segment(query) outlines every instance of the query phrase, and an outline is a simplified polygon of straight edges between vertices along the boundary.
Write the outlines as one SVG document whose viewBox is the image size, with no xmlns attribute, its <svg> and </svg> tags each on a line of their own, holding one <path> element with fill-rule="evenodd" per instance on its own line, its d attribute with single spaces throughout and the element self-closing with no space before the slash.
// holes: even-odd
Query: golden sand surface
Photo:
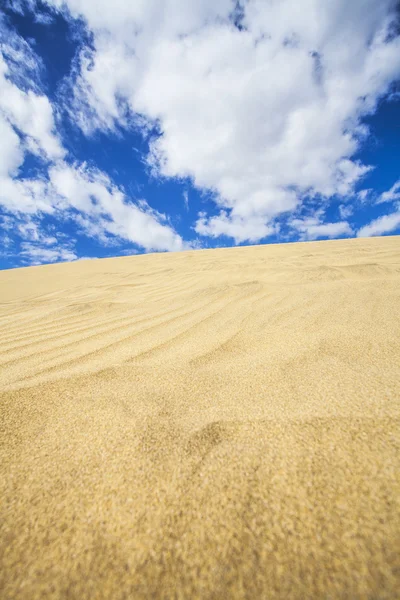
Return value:
<svg viewBox="0 0 400 600">
<path fill-rule="evenodd" d="M 272 245 L 138 256 L 18 269 L 0 272 L 0 599 L 220 599 L 400 599 L 400 237 L 382 238 Z"/>
</svg>

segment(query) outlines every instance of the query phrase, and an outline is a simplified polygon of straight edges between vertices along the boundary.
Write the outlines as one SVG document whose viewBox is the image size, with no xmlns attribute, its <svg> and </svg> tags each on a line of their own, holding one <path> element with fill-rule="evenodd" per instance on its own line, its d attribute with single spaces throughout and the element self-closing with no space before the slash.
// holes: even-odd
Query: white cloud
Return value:
<svg viewBox="0 0 400 600">
<path fill-rule="evenodd" d="M 48 194 L 49 190 L 46 179 L 14 179 L 10 177 L 0 177 L 0 203 L 7 211 L 26 214 L 34 214 L 38 212 L 49 213 L 53 213 L 57 207 L 57 199 Z"/>
<path fill-rule="evenodd" d="M 90 237 L 99 239 L 102 243 L 109 244 L 115 236 L 136 244 L 148 251 L 181 250 L 189 247 L 168 223 L 166 216 L 154 210 L 143 200 L 133 204 L 118 187 L 114 185 L 107 175 L 95 169 L 88 168 L 85 164 L 72 166 L 63 161 L 58 161 L 48 168 L 48 179 L 38 180 L 22 180 L 4 179 L 0 189 L 0 203 L 9 211 L 16 214 L 40 218 L 46 214 L 51 214 L 55 217 L 73 219 L 80 229 Z M 18 227 L 19 234 L 34 241 L 39 241 L 46 243 L 38 221 L 28 220 Z"/>
<path fill-rule="evenodd" d="M 122 191 L 115 186 L 105 174 L 93 169 L 89 169 L 84 164 L 80 167 L 73 167 L 61 162 L 49 169 L 49 175 L 51 187 L 64 209 L 75 209 L 79 214 L 78 223 L 92 235 L 99 236 L 110 234 L 133 242 L 148 250 L 167 250 L 174 251 L 181 250 L 187 247 L 180 236 L 166 222 L 166 217 L 150 208 L 144 200 L 140 201 L 139 206 L 129 202 Z"/>
<path fill-rule="evenodd" d="M 378 101 L 400 74 L 400 38 L 389 38 L 393 0 L 365 0 L 322 2 L 318 0 L 249 0 L 244 3 L 240 32 L 231 19 L 234 0 L 138 0 L 132 3 L 121 0 L 47 0 L 48 4 L 75 17 L 84 17 L 93 33 L 93 50 L 85 48 L 71 74 L 73 97 L 65 97 L 65 108 L 86 134 L 135 127 L 148 136 L 156 129 L 160 135 L 151 138 L 147 162 L 159 176 L 188 178 L 199 188 L 211 191 L 217 211 L 199 213 L 193 228 L 200 236 L 229 236 L 237 242 L 254 242 L 279 232 L 278 216 L 304 239 L 353 234 L 347 221 L 352 209 L 348 203 L 339 205 L 340 223 L 326 223 L 318 211 L 308 218 L 293 218 L 308 198 L 325 206 L 330 197 L 354 195 L 354 187 L 372 168 L 352 158 L 369 133 L 361 118 L 375 110 Z M 54 238 L 43 231 L 42 215 L 73 219 L 80 230 L 108 245 L 122 238 L 149 250 L 179 250 L 190 247 L 176 232 L 165 215 L 153 210 L 144 200 L 133 201 L 103 173 L 84 164 L 71 164 L 57 130 L 56 112 L 40 87 L 40 63 L 29 46 L 14 34 L 6 35 L 0 45 L 0 202 L 8 212 L 24 217 L 17 230 L 27 250 L 51 252 Z M 43 174 L 35 179 L 20 177 L 27 154 L 36 153 L 43 161 Z M 372 222 L 360 231 L 391 226 L 397 212 Z M 400 181 L 378 199 L 378 203 L 400 198 Z M 357 199 L 365 202 L 371 190 L 359 191 Z M 64 248 L 66 255 L 76 251 Z M 183 201 L 188 207 L 187 191 Z"/>
<path fill-rule="evenodd" d="M 367 225 L 361 228 L 357 233 L 357 237 L 367 237 L 380 235 L 392 232 L 399 228 L 400 228 L 400 206 L 399 204 L 397 211 L 387 215 L 382 216 L 372 221 Z"/>
<path fill-rule="evenodd" d="M 369 196 L 370 196 L 373 191 L 372 189 L 362 189 L 364 190 L 360 190 L 357 194 L 357 198 L 362 202 L 365 202 Z"/>
<path fill-rule="evenodd" d="M 20 256 L 32 265 L 45 263 L 49 263 L 67 261 L 72 261 L 78 258 L 76 253 L 68 247 L 59 246 L 52 248 L 44 248 L 29 242 L 23 242 L 21 246 Z"/>
<path fill-rule="evenodd" d="M 18 224 L 17 229 L 18 236 L 24 240 L 32 242 L 40 243 L 46 246 L 50 246 L 57 243 L 57 238 L 52 235 L 47 235 L 43 229 L 42 225 L 39 221 L 35 221 L 31 219 L 26 219 L 28 220 L 23 221 Z"/>
<path fill-rule="evenodd" d="M 339 212 L 340 216 L 342 219 L 346 219 L 350 217 L 353 213 L 354 211 L 353 206 L 349 205 L 340 205 L 339 208 Z"/>
<path fill-rule="evenodd" d="M 1 141 L 0 148 L 0 176 L 7 176 L 10 174 L 15 173 L 23 161 L 24 154 L 20 143 L 20 139 L 12 127 L 0 114 L 0 137 Z"/>
<path fill-rule="evenodd" d="M 399 180 L 395 182 L 393 186 L 387 191 L 382 193 L 378 199 L 376 203 L 392 202 L 400 199 L 400 178 Z"/>
<path fill-rule="evenodd" d="M 55 125 L 52 107 L 47 97 L 36 94 L 33 90 L 24 91 L 12 83 L 9 78 L 9 68 L 0 52 L 0 118 L 2 122 L 2 130 L 12 126 L 25 136 L 25 145 L 29 151 L 43 156 L 48 159 L 56 159 L 64 156 L 65 152 L 55 132 Z M 0 173 L 14 165 L 14 169 L 20 165 L 15 158 L 15 148 L 16 140 L 12 139 L 11 144 L 14 151 L 14 164 L 0 165 Z M 10 138 L 10 131 L 5 134 Z"/>
<path fill-rule="evenodd" d="M 190 210 L 189 209 L 189 195 L 187 190 L 184 190 L 183 194 L 183 198 L 186 211 Z"/>
<path fill-rule="evenodd" d="M 314 240 L 325 237 L 328 238 L 334 238 L 340 236 L 347 236 L 352 235 L 353 231 L 349 223 L 345 221 L 330 223 L 322 223 L 319 218 L 309 217 L 310 218 L 298 219 L 292 219 L 290 222 L 290 226 L 299 232 L 301 240 Z"/>
<path fill-rule="evenodd" d="M 0 50 L 7 64 L 8 74 L 13 82 L 21 89 L 31 89 L 40 95 L 41 81 L 41 75 L 44 69 L 43 63 L 29 43 L 20 36 L 9 25 L 6 18 L 0 14 Z M 33 8 L 35 0 L 28 0 Z M 12 2 L 12 9 L 15 10 L 15 2 Z M 27 0 L 24 0 L 25 8 L 27 7 Z M 24 13 L 23 8 L 21 5 L 21 15 Z"/>
<path fill-rule="evenodd" d="M 7 215 L 0 215 L 1 223 L 0 221 L 1 228 L 2 230 L 7 231 L 13 229 L 14 225 L 14 220 L 11 216 Z"/>
<path fill-rule="evenodd" d="M 0 205 L 7 211 L 22 220 L 15 234 L 24 239 L 41 245 L 40 252 L 38 246 L 26 246 L 26 256 L 30 256 L 29 251 L 36 260 L 51 260 L 51 255 L 63 259 L 74 254 L 71 250 L 56 254 L 54 249 L 44 248 L 54 242 L 52 236 L 46 236 L 42 230 L 41 220 L 44 215 L 50 214 L 57 218 L 73 218 L 86 233 L 107 242 L 112 235 L 142 246 L 146 250 L 179 250 L 188 247 L 168 223 L 166 216 L 155 211 L 143 200 L 133 203 L 112 182 L 106 174 L 83 165 L 71 165 L 62 159 L 66 154 L 56 129 L 52 106 L 47 97 L 33 90 L 25 91 L 12 81 L 11 75 L 24 85 L 24 57 L 25 47 L 13 38 L 13 45 L 0 49 Z M 43 174 L 34 179 L 20 177 L 20 170 L 28 153 L 38 154 L 43 160 Z M 34 68 L 34 61 L 28 53 L 28 61 L 33 62 L 29 68 Z M 22 64 L 18 72 L 18 61 Z"/>
<path fill-rule="evenodd" d="M 259 217 L 252 217 L 228 216 L 227 211 L 221 211 L 219 215 L 208 218 L 201 212 L 195 226 L 196 232 L 201 235 L 216 238 L 223 235 L 233 238 L 236 244 L 247 241 L 252 242 L 256 242 L 277 232 L 277 228 L 265 222 Z"/>
<path fill-rule="evenodd" d="M 240 32 L 229 19 L 234 3 L 229 0 L 144 0 L 133 2 L 100 0 L 47 0 L 61 10 L 66 4 L 74 17 L 83 16 L 94 33 L 94 54 L 83 54 L 75 86 L 75 109 L 78 123 L 88 133 L 96 128 L 109 129 L 139 125 L 134 113 L 159 126 L 162 135 L 152 141 L 149 162 L 162 176 L 189 177 L 197 187 L 212 190 L 221 214 L 215 216 L 200 215 L 194 228 L 203 235 L 229 235 L 236 240 L 259 240 L 271 231 L 274 217 L 296 208 L 307 195 L 328 197 L 353 193 L 355 185 L 371 168 L 351 158 L 369 133 L 360 118 L 374 111 L 379 99 L 400 74 L 400 40 L 388 37 L 394 3 L 390 0 L 364 0 L 324 2 L 317 0 L 250 0 L 243 4 L 243 28 Z"/>
<path fill-rule="evenodd" d="M 43 224 L 40 215 L 33 216 L 20 213 L 19 214 L 7 215 L 2 216 L 0 226 L 0 230 L 8 231 L 8 235 L 4 234 L 0 239 L 2 248 L 7 248 L 6 252 L 2 251 L 2 256 L 14 259 L 17 257 L 25 264 L 39 264 L 64 260 L 75 260 L 77 256 L 74 247 L 75 243 L 74 240 L 57 231 L 54 225 Z"/>
<path fill-rule="evenodd" d="M 0 239 L 0 244 L 1 252 L 3 252 L 3 249 L 11 247 L 13 245 L 13 241 L 11 237 L 6 234 L 2 233 Z"/>
<path fill-rule="evenodd" d="M 25 180 L 18 180 L 19 169 L 23 164 L 27 152 L 38 154 L 47 160 L 56 160 L 63 156 L 65 152 L 56 133 L 52 107 L 47 97 L 30 90 L 24 91 L 11 81 L 11 74 L 15 74 L 18 70 L 16 61 L 20 61 L 21 65 L 19 78 L 22 86 L 24 71 L 26 67 L 24 60 L 24 46 L 22 45 L 15 50 L 15 46 L 1 46 L 0 53 L 0 202 L 7 210 L 31 213 L 38 211 L 52 212 L 54 208 L 50 200 L 46 195 L 46 184 L 43 179 Z M 32 57 L 28 54 L 26 58 L 29 67 L 33 70 Z M 13 68 L 9 69 L 8 62 L 13 63 Z M 12 57 L 6 62 L 4 56 Z"/>
</svg>

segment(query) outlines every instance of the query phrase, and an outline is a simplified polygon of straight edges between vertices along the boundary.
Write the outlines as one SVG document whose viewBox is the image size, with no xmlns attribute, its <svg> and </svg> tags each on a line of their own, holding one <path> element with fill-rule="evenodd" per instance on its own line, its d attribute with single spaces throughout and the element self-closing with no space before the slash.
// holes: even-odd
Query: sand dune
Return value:
<svg viewBox="0 0 400 600">
<path fill-rule="evenodd" d="M 400 597 L 400 237 L 368 239 L 252 247 L 130 257 L 19 269 L 0 273 L 0 373 L 1 399 L 0 474 L 0 598 L 8 599 L 71 598 L 75 599 L 222 598 L 304 599 L 315 598 L 390 599 Z"/>
</svg>

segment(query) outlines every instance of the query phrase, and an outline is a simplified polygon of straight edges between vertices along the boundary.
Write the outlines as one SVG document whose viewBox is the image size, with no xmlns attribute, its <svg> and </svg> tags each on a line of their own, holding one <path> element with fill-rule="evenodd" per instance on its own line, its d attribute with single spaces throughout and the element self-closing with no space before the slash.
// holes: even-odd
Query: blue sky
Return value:
<svg viewBox="0 0 400 600">
<path fill-rule="evenodd" d="M 324 2 L 320 0 L 249 0 L 241 2 L 222 0 L 148 0 L 129 3 L 124 0 L 78 0 L 14 1 L 3 3 L 0 30 L 0 269 L 81 258 L 277 242 L 394 234 L 400 233 L 400 42 L 397 3 L 391 0 L 364 0 Z"/>
</svg>

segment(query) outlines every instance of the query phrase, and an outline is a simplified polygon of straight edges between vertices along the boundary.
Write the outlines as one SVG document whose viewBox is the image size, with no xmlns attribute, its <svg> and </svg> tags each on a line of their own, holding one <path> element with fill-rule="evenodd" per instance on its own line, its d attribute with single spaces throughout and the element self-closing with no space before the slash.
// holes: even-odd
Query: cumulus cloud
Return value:
<svg viewBox="0 0 400 600">
<path fill-rule="evenodd" d="M 363 0 L 322 2 L 318 0 L 135 0 L 47 0 L 39 5 L 33 0 L 18 3 L 21 14 L 26 6 L 40 8 L 35 17 L 45 26 L 51 26 L 52 16 L 42 6 L 59 11 L 73 24 L 75 19 L 83 19 L 87 25 L 90 42 L 74 60 L 70 76 L 57 95 L 58 107 L 52 105 L 39 80 L 43 65 L 28 43 L 0 23 L 0 204 L 14 222 L 13 234 L 20 238 L 26 258 L 49 260 L 56 245 L 43 223 L 46 217 L 72 221 L 78 230 L 108 246 L 122 239 L 148 250 L 179 250 L 200 245 L 198 241 L 187 244 L 171 225 L 168 216 L 152 209 L 144 199 L 132 198 L 105 173 L 87 164 L 80 164 L 65 148 L 59 130 L 60 114 L 67 114 L 88 137 L 99 130 L 109 134 L 137 128 L 149 142 L 145 163 L 155 176 L 184 179 L 208 193 L 213 209 L 200 211 L 191 228 L 199 235 L 213 240 L 226 235 L 236 243 L 255 242 L 287 230 L 302 239 L 352 235 L 350 199 L 365 203 L 375 193 L 367 188 L 356 193 L 355 186 L 374 168 L 354 158 L 370 133 L 362 118 L 374 112 L 380 98 L 391 91 L 391 84 L 400 77 L 400 38 L 394 35 L 395 0 Z M 397 212 L 372 222 L 359 231 L 392 231 Z M 23 176 L 26 157 L 35 154 L 42 167 L 40 175 Z M 339 204 L 340 222 L 326 222 L 324 209 L 331 198 Z M 396 202 L 400 197 L 399 181 L 376 202 Z M 59 259 L 77 254 L 74 247 L 60 246 Z M 188 190 L 182 197 L 188 210 Z"/>
<path fill-rule="evenodd" d="M 274 219 L 296 210 L 307 198 L 345 196 L 353 193 L 355 184 L 372 168 L 354 159 L 354 155 L 369 133 L 361 118 L 375 110 L 378 101 L 400 74 L 400 40 L 392 35 L 395 3 L 391 0 L 367 0 L 324 2 L 317 0 L 251 0 L 239 3 L 228 0 L 150 0 L 136 2 L 93 0 L 47 0 L 48 4 L 75 18 L 83 17 L 94 36 L 93 49 L 84 49 L 72 79 L 76 120 L 85 132 L 137 126 L 149 132 L 155 127 L 159 134 L 151 140 L 148 161 L 153 170 L 166 177 L 189 177 L 196 187 L 212 190 L 219 215 L 200 214 L 195 228 L 199 234 L 211 236 L 228 235 L 236 241 L 256 241 L 274 232 Z M 345 232 L 344 221 L 336 231 Z"/>
</svg>

